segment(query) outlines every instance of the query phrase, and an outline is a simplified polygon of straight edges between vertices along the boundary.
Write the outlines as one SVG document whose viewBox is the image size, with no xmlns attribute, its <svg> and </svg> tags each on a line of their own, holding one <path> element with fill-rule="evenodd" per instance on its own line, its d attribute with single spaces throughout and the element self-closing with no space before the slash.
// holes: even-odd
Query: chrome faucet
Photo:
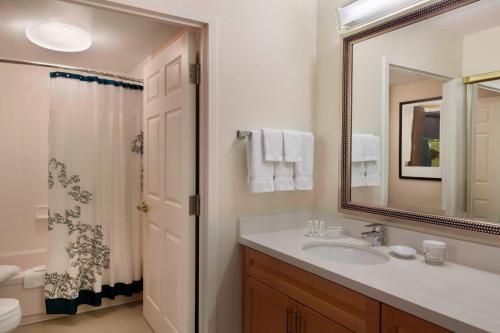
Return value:
<svg viewBox="0 0 500 333">
<path fill-rule="evenodd" d="M 370 224 L 365 226 L 373 229 L 371 231 L 363 232 L 361 234 L 361 238 L 364 239 L 369 239 L 371 242 L 372 246 L 376 247 L 378 246 L 382 246 L 385 240 L 384 237 L 383 225 L 379 224 Z"/>
</svg>

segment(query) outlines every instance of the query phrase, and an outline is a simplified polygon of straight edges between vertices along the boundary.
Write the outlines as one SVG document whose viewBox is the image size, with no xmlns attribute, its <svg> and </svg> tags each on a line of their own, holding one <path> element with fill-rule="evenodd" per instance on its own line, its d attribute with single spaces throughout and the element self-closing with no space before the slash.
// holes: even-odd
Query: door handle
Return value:
<svg viewBox="0 0 500 333">
<path fill-rule="evenodd" d="M 136 206 L 139 211 L 146 213 L 149 211 L 149 206 L 147 202 L 145 201 L 143 201 Z"/>
</svg>

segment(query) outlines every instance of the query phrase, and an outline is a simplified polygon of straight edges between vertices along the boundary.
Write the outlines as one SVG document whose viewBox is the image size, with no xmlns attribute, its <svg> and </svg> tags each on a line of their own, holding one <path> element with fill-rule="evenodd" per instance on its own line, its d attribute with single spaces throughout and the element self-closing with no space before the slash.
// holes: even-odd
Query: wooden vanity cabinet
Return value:
<svg viewBox="0 0 500 333">
<path fill-rule="evenodd" d="M 245 310 L 244 317 L 245 326 L 244 333 L 255 333 L 288 332 L 288 327 L 290 312 L 293 305 L 287 296 L 273 289 L 251 277 L 245 275 L 244 306 Z"/>
<path fill-rule="evenodd" d="M 448 330 L 407 313 L 384 304 L 382 304 L 382 322 L 381 333 L 453 333 Z"/>
<path fill-rule="evenodd" d="M 350 333 L 350 331 L 292 299 L 249 276 L 245 276 L 245 309 L 244 320 L 245 324 L 244 333 L 272 333 L 276 332 L 297 333 Z"/>
<path fill-rule="evenodd" d="M 243 333 L 424 333 L 450 333 L 450 331 L 404 312 L 391 307 L 340 285 L 252 249 L 244 246 L 244 298 Z"/>
<path fill-rule="evenodd" d="M 380 333 L 380 303 L 377 301 L 308 272 L 252 249 L 244 247 L 244 333 L 353 333 Z"/>
</svg>

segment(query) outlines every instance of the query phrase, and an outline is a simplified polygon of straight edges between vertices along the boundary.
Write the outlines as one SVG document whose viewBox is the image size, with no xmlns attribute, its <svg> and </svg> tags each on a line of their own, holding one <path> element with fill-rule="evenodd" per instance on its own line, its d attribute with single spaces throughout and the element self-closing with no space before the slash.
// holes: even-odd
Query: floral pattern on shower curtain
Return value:
<svg viewBox="0 0 500 333">
<path fill-rule="evenodd" d="M 141 199 L 141 182 L 143 145 L 142 130 L 142 86 L 93 76 L 85 76 L 73 73 L 53 72 L 51 76 L 51 102 L 49 120 L 49 207 L 48 234 L 49 238 L 45 296 L 47 313 L 75 314 L 79 304 L 101 305 L 102 298 L 113 298 L 118 295 L 130 296 L 142 291 L 141 217 L 135 206 Z"/>
</svg>

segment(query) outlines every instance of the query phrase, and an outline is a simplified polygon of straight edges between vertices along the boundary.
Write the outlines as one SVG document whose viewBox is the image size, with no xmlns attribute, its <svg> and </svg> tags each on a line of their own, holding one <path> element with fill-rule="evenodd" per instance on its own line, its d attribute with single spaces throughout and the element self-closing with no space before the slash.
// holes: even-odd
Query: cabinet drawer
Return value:
<svg viewBox="0 0 500 333">
<path fill-rule="evenodd" d="M 353 332 L 366 333 L 378 333 L 380 329 L 380 303 L 377 301 L 313 274 L 252 249 L 244 247 L 244 264 L 245 274 L 251 276 L 297 301 L 324 316 L 340 324 Z"/>
</svg>

